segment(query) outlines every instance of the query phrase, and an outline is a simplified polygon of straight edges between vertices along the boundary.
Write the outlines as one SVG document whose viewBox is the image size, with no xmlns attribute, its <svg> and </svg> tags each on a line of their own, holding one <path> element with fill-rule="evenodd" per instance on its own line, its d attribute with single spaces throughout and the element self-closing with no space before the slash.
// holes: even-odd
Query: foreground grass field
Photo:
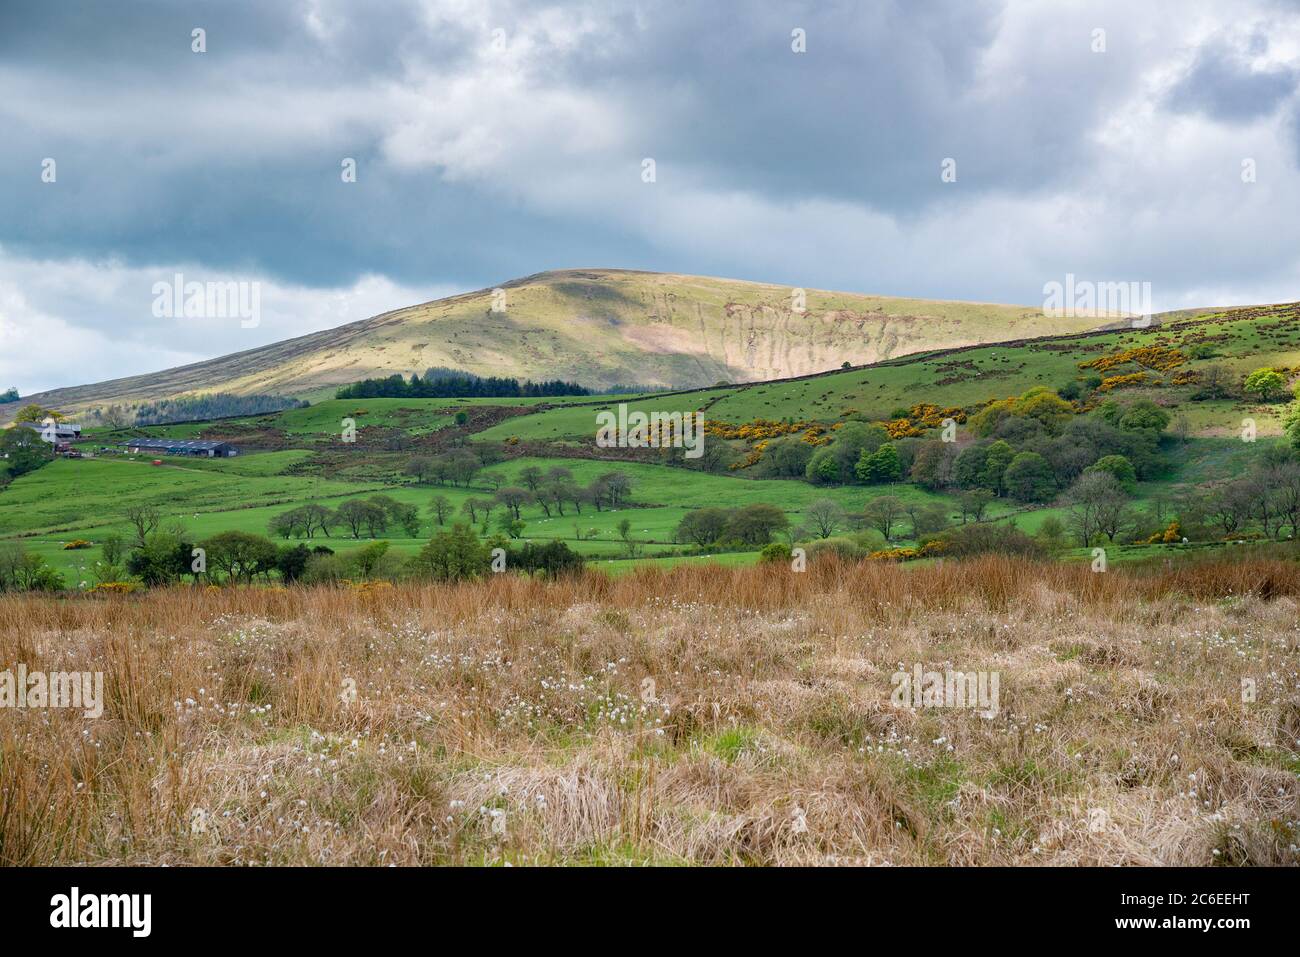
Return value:
<svg viewBox="0 0 1300 957">
<path fill-rule="evenodd" d="M 6 710 L 0 723 L 0 863 L 261 864 L 1052 864 L 1293 865 L 1299 860 L 1300 564 L 1260 561 L 1107 572 L 993 558 L 921 568 L 819 563 L 801 576 L 785 568 L 688 567 L 545 583 L 511 576 L 458 586 L 343 589 L 170 589 L 131 599 L 0 597 L 0 660 L 42 670 L 103 671 L 106 709 L 95 721 L 69 710 Z M 999 673 L 998 710 L 891 705 L 892 674 L 916 667 Z"/>
</svg>

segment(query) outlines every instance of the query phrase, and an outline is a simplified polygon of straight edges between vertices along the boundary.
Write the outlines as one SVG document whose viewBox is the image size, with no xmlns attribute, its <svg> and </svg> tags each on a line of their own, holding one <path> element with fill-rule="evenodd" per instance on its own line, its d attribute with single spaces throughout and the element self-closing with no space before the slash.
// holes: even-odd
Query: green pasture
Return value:
<svg viewBox="0 0 1300 957">
<path fill-rule="evenodd" d="M 1300 367 L 1300 328 L 1259 319 L 1230 318 L 1193 325 L 1171 325 L 1097 333 L 1081 337 L 917 354 L 868 366 L 807 378 L 705 389 L 674 396 L 655 396 L 628 402 L 629 408 L 646 412 L 703 411 L 706 417 L 738 424 L 759 419 L 835 422 L 853 414 L 880 421 L 919 402 L 966 407 L 1022 393 L 1033 386 L 1059 387 L 1089 373 L 1078 364 L 1120 351 L 1156 344 L 1186 350 L 1198 344 L 1211 346 L 1213 354 L 1205 359 L 1188 359 L 1177 371 L 1196 371 L 1216 363 L 1239 375 L 1264 365 Z M 612 397 L 603 406 L 549 409 L 506 421 L 475 436 L 479 441 L 518 439 L 594 443 L 599 408 L 615 409 L 620 397 Z M 1192 389 L 1187 387 L 1155 388 L 1153 398 L 1177 404 L 1194 432 L 1237 433 L 1245 417 L 1255 418 L 1258 435 L 1278 434 L 1282 405 L 1186 401 Z M 1136 366 L 1126 365 L 1106 375 L 1140 371 Z"/>
<path fill-rule="evenodd" d="M 657 450 L 646 449 L 637 461 L 559 457 L 511 458 L 482 470 L 471 487 L 416 485 L 402 473 L 410 451 L 368 448 L 351 460 L 323 438 L 337 436 L 344 418 L 355 418 L 358 428 L 381 426 L 416 436 L 455 426 L 456 410 L 520 405 L 536 409 L 466 437 L 475 444 L 519 440 L 594 449 L 598 412 L 624 404 L 639 412 L 695 412 L 737 424 L 757 419 L 838 421 L 852 414 L 878 420 L 917 402 L 966 407 L 1042 385 L 1055 388 L 1082 376 L 1078 364 L 1119 350 L 1153 344 L 1210 350 L 1211 355 L 1186 362 L 1179 372 L 1221 363 L 1239 374 L 1264 365 L 1300 367 L 1300 326 L 1265 316 L 1213 318 L 1199 325 L 1170 325 L 1038 342 L 923 354 L 807 379 L 715 387 L 678 395 L 571 397 L 543 399 L 324 399 L 309 407 L 237 419 L 149 427 L 143 433 L 188 438 L 254 427 L 280 430 L 298 447 L 218 459 L 136 457 L 107 453 L 80 460 L 61 459 L 15 480 L 0 492 L 0 540 L 19 538 L 75 581 L 99 558 L 99 542 L 109 533 L 129 538 L 128 508 L 152 504 L 196 541 L 229 529 L 265 534 L 275 515 L 313 501 L 335 508 L 346 499 L 380 493 L 419 506 L 423 524 L 416 538 L 391 527 L 386 537 L 398 554 L 412 554 L 437 530 L 429 505 L 438 495 L 452 503 L 452 521 L 468 521 L 461 509 L 466 499 L 494 496 L 483 475 L 494 472 L 519 485 L 521 469 L 564 467 L 581 486 L 612 470 L 626 473 L 633 482 L 631 501 L 619 509 L 565 506 L 563 515 L 530 504 L 522 510 L 525 540 L 563 540 L 615 574 L 633 565 L 617 528 L 625 518 L 640 561 L 738 564 L 754 561 L 755 555 L 683 556 L 673 540 L 677 524 L 690 509 L 770 504 L 784 510 L 795 527 L 810 504 L 829 497 L 855 517 L 874 496 L 891 495 L 909 502 L 941 502 L 954 522 L 960 517 L 956 496 L 935 494 L 914 485 L 817 487 L 804 481 L 748 478 L 744 472 L 717 474 L 661 464 Z M 1241 476 L 1279 434 L 1283 405 L 1240 401 L 1189 401 L 1192 386 L 1170 386 L 1139 390 L 1169 407 L 1176 417 L 1163 443 L 1168 470 L 1138 486 L 1134 504 L 1140 508 L 1175 498 L 1188 487 Z M 986 515 L 1034 534 L 1050 516 L 1068 525 L 1068 511 L 1060 505 L 1030 507 L 996 500 Z M 1169 556 L 1167 545 L 1115 548 L 1114 562 Z M 340 551 L 360 545 L 337 528 L 333 536 L 311 540 Z M 110 443 L 123 434 L 91 428 L 89 448 Z M 94 547 L 70 552 L 61 546 L 72 539 L 90 540 Z M 1246 420 L 1253 421 L 1258 441 L 1241 441 Z M 496 534 L 497 506 L 486 533 Z M 1126 365 L 1107 375 L 1135 371 Z"/>
</svg>

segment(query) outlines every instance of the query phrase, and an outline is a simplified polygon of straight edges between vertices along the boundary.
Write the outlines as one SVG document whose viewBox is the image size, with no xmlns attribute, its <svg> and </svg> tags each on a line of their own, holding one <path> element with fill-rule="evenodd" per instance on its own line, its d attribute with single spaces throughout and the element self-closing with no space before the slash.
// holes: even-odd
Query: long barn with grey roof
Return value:
<svg viewBox="0 0 1300 957">
<path fill-rule="evenodd" d="M 148 454 L 211 457 L 230 457 L 238 454 L 238 450 L 228 442 L 208 440 L 190 440 L 166 438 L 132 438 L 123 443 L 129 452 L 136 454 L 143 453 Z"/>
</svg>

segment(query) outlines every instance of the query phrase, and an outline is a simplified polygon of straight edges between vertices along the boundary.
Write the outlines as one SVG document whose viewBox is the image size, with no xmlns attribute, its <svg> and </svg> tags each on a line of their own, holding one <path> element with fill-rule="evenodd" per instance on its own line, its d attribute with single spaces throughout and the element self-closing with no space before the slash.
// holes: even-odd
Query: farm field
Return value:
<svg viewBox="0 0 1300 957">
<path fill-rule="evenodd" d="M 0 536 L 16 537 L 72 579 L 83 582 L 101 555 L 97 542 L 106 534 L 130 535 L 124 511 L 133 504 L 152 503 L 183 524 L 196 541 L 229 529 L 264 535 L 273 516 L 311 502 L 334 506 L 347 499 L 381 493 L 424 510 L 439 495 L 452 503 L 454 520 L 465 521 L 460 508 L 468 498 L 491 498 L 493 490 L 486 486 L 454 487 L 343 481 L 279 472 L 305 460 L 306 450 L 288 450 L 220 460 L 167 458 L 163 467 L 112 458 L 56 462 L 35 474 L 18 479 L 0 500 Z M 668 466 L 619 462 L 617 467 L 632 478 L 636 492 L 633 506 L 547 517 L 534 506 L 525 509 L 526 527 L 519 542 L 561 540 L 582 554 L 601 560 L 597 567 L 619 572 L 642 561 L 668 567 L 682 560 L 652 557 L 678 548 L 673 532 L 687 511 L 703 508 L 727 508 L 759 503 L 776 505 L 797 525 L 802 510 L 815 501 L 832 499 L 849 512 L 859 512 L 872 498 L 887 494 L 959 511 L 955 497 L 910 486 L 879 488 L 845 487 L 822 489 L 803 482 L 751 479 L 686 471 Z M 1173 494 L 1195 476 L 1226 478 L 1237 472 L 1253 453 L 1232 439 L 1191 439 L 1182 465 L 1168 476 L 1139 486 L 1135 503 Z M 493 467 L 513 483 L 525 468 L 567 467 L 579 482 L 591 481 L 611 465 L 593 460 L 522 457 Z M 987 516 L 1035 535 L 1047 518 L 1068 519 L 1067 509 L 1045 505 L 1031 508 L 996 502 Z M 412 556 L 438 527 L 433 516 L 425 514 L 420 538 L 405 537 L 397 529 L 383 535 L 397 554 Z M 624 517 L 632 521 L 632 536 L 641 546 L 642 558 L 627 559 L 616 526 Z M 310 543 L 346 551 L 366 542 L 339 533 L 315 536 Z M 753 553 L 719 554 L 716 561 L 752 563 Z M 92 547 L 67 552 L 62 545 L 77 538 L 91 541 Z M 186 509 L 175 508 L 176 492 L 183 491 Z M 1061 556 L 1086 557 L 1087 549 Z M 1140 552 L 1150 558 L 1161 550 Z M 897 544 L 911 544 L 904 534 Z"/>
<path fill-rule="evenodd" d="M 851 518 L 842 535 L 872 501 L 885 496 L 905 508 L 932 504 L 952 524 L 963 520 L 959 490 L 926 488 L 911 482 L 818 484 L 798 476 L 764 477 L 761 469 L 702 471 L 653 449 L 623 449 L 614 457 L 595 447 L 596 412 L 625 403 L 634 411 L 702 411 L 705 418 L 733 424 L 761 421 L 814 423 L 830 438 L 849 421 L 888 420 L 919 399 L 974 411 L 990 401 L 1037 387 L 1067 385 L 1107 356 L 1178 356 L 1175 374 L 1121 361 L 1115 373 L 1146 368 L 1118 389 L 1097 391 L 1088 402 L 1154 400 L 1181 420 L 1181 435 L 1161 438 L 1163 466 L 1132 485 L 1132 507 L 1162 511 L 1191 488 L 1238 477 L 1279 441 L 1285 405 L 1231 397 L 1190 401 L 1196 381 L 1213 367 L 1238 375 L 1262 362 L 1300 362 L 1297 312 L 1290 305 L 1239 310 L 1156 326 L 918 355 L 805 379 L 715 388 L 678 395 L 574 396 L 546 399 L 331 399 L 277 413 L 136 429 L 133 433 L 182 438 L 224 438 L 247 448 L 232 459 L 166 458 L 162 466 L 106 452 L 92 459 L 61 460 L 13 481 L 0 495 L 0 540 L 18 541 L 80 586 L 101 558 L 100 543 L 107 536 L 130 538 L 129 509 L 151 505 L 195 542 L 229 530 L 265 536 L 277 515 L 313 503 L 333 508 L 350 499 L 379 495 L 420 510 L 419 535 L 391 527 L 381 535 L 396 556 L 412 558 L 434 532 L 464 520 L 465 501 L 492 500 L 502 484 L 518 487 L 527 471 L 563 470 L 581 488 L 616 470 L 632 482 L 633 495 L 619 506 L 547 509 L 524 503 L 516 544 L 559 541 L 613 572 L 639 561 L 667 566 L 692 556 L 676 534 L 685 516 L 699 510 L 771 505 L 784 513 L 792 528 L 804 524 L 810 507 L 831 502 Z M 1062 501 L 1019 502 L 995 496 L 980 517 L 1037 537 L 1046 526 L 1068 526 L 1072 513 Z M 477 475 L 461 485 L 418 480 L 405 473 L 412 457 L 437 456 L 467 448 L 492 455 Z M 310 545 L 346 552 L 366 543 L 339 528 L 313 535 Z M 121 442 L 128 432 L 91 428 L 86 435 L 94 446 Z M 889 547 L 917 547 L 918 539 L 901 521 Z M 356 422 L 357 441 L 350 445 L 341 438 L 345 418 Z M 435 498 L 449 503 L 442 525 L 428 509 Z M 1249 420 L 1260 441 L 1243 443 L 1238 433 Z M 497 534 L 497 526 L 474 521 L 478 535 Z M 91 546 L 67 551 L 62 545 L 80 538 Z M 762 452 L 752 441 L 733 454 Z M 697 550 L 725 556 L 729 549 Z"/>
<path fill-rule="evenodd" d="M 77 538 L 96 542 L 107 534 L 130 535 L 125 513 L 132 504 L 157 504 L 169 518 L 179 519 L 196 541 L 230 529 L 265 535 L 269 521 L 277 514 L 313 501 L 333 506 L 346 499 L 381 493 L 424 510 L 436 495 L 449 499 L 458 518 L 465 499 L 493 495 L 489 487 L 436 487 L 338 481 L 298 475 L 279 475 L 274 471 L 301 461 L 302 451 L 249 454 L 224 460 L 167 458 L 163 467 L 150 466 L 146 457 L 135 461 L 108 459 L 60 461 L 15 482 L 0 502 L 0 534 L 21 534 L 24 544 L 81 581 L 100 556 L 99 546 L 65 552 L 62 545 Z M 608 559 L 624 552 L 615 528 L 624 517 L 632 520 L 632 536 L 650 552 L 676 548 L 672 534 L 689 509 L 772 503 L 797 518 L 801 508 L 828 495 L 849 509 L 858 508 L 871 494 L 845 488 L 824 492 L 804 483 L 747 479 L 686 472 L 666 466 L 618 463 L 634 482 L 636 505 L 546 518 L 535 506 L 527 509 L 527 526 L 521 541 L 563 540 L 584 554 Z M 586 460 L 519 458 L 494 468 L 512 481 L 526 468 L 569 467 L 578 481 L 587 481 L 610 469 L 607 464 Z M 390 533 L 383 536 L 399 554 L 412 555 L 436 529 L 434 517 L 425 515 L 426 534 L 416 539 Z M 317 535 L 311 542 L 339 550 L 358 547 L 366 541 L 337 535 Z M 899 494 L 922 501 L 946 502 L 949 498 L 908 487 Z M 184 495 L 185 511 L 174 507 L 177 491 Z"/>
<path fill-rule="evenodd" d="M 437 399 L 402 398 L 328 399 L 308 407 L 276 414 L 267 421 L 265 416 L 233 421 L 237 424 L 254 424 L 263 419 L 276 427 L 297 435 L 333 436 L 339 434 L 341 420 L 352 417 L 358 428 L 373 426 L 397 428 L 415 435 L 437 430 L 452 424 L 454 413 L 461 409 L 498 406 L 505 401 L 512 405 L 527 407 L 545 403 L 563 406 L 572 402 L 591 402 L 593 397 L 577 396 L 544 398 L 520 398 L 508 400 L 477 398 Z"/>
</svg>

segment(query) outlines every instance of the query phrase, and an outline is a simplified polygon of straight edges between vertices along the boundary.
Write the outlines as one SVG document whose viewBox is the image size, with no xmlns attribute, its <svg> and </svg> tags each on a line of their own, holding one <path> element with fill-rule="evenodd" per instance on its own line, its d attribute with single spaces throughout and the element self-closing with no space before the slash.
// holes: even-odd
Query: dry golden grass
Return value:
<svg viewBox="0 0 1300 957">
<path fill-rule="evenodd" d="M 691 569 L 545 583 L 511 576 L 461 585 L 348 590 L 180 589 L 103 600 L 0 597 L 0 667 L 105 672 L 106 713 L 95 721 L 71 711 L 0 710 L 0 863 L 254 864 L 633 863 L 772 864 L 1296 864 L 1298 801 L 1300 565 L 1264 562 L 1205 565 L 1170 572 L 1111 571 L 990 559 L 913 570 L 886 565 Z M 992 719 L 966 709 L 892 707 L 890 674 L 915 666 L 1000 672 L 1001 711 Z M 1242 702 L 1242 677 L 1256 680 L 1257 701 Z"/>
</svg>

